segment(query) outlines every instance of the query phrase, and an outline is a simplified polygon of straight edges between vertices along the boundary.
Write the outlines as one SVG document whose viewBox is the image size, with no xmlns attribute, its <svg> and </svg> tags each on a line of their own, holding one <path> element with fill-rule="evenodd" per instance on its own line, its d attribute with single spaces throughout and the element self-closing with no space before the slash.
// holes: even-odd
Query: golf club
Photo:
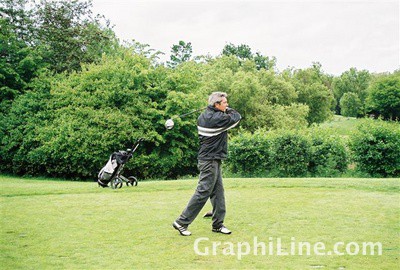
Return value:
<svg viewBox="0 0 400 270">
<path fill-rule="evenodd" d="M 193 111 L 190 111 L 190 112 L 179 115 L 172 116 L 170 119 L 166 120 L 165 125 L 165 126 L 167 130 L 171 130 L 174 126 L 174 123 L 173 118 L 182 118 L 186 116 L 206 109 L 208 107 L 204 107 L 204 108 L 197 109 Z"/>
</svg>

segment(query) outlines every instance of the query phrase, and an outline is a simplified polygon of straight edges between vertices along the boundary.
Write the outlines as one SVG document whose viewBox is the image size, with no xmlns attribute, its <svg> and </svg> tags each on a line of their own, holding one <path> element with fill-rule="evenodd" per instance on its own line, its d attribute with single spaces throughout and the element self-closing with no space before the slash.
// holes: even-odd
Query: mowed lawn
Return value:
<svg viewBox="0 0 400 270">
<path fill-rule="evenodd" d="M 321 178 L 287 179 L 225 179 L 227 206 L 226 225 L 234 232 L 230 235 L 222 235 L 211 232 L 211 220 L 199 216 L 191 226 L 192 236 L 183 238 L 170 225 L 183 209 L 193 192 L 198 180 L 156 181 L 140 182 L 137 187 L 124 187 L 118 190 L 98 188 L 95 183 L 57 181 L 38 179 L 24 179 L 5 176 L 0 176 L 1 237 L 0 264 L 3 269 L 233 269 L 398 269 L 400 252 L 400 179 L 325 179 Z M 363 242 L 382 243 L 382 255 L 371 255 L 369 250 L 367 255 L 361 255 Z M 311 254 L 300 255 L 295 248 L 298 242 L 308 242 L 313 248 Z M 314 245 L 319 242 L 324 243 L 326 255 L 321 255 L 321 249 L 315 254 Z M 341 254 L 328 253 L 338 242 Z M 195 253 L 195 240 L 199 240 L 198 250 L 202 255 Z M 212 208 L 208 202 L 202 213 Z M 266 249 L 263 255 L 262 247 L 264 242 Z M 358 245 L 360 254 L 355 255 Z M 282 244 L 278 248 L 278 238 Z"/>
</svg>

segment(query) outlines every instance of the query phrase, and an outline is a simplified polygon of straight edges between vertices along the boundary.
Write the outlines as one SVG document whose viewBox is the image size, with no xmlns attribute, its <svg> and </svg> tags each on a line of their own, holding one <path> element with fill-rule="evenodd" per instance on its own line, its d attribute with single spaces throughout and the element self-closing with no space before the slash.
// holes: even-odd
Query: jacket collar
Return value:
<svg viewBox="0 0 400 270">
<path fill-rule="evenodd" d="M 219 110 L 218 109 L 211 105 L 208 105 L 207 108 L 213 111 L 218 112 L 223 112 Z"/>
</svg>

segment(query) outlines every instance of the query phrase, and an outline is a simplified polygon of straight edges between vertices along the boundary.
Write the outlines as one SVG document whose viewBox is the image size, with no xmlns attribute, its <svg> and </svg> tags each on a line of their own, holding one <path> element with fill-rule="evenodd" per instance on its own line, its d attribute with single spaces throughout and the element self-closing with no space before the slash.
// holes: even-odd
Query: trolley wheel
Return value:
<svg viewBox="0 0 400 270">
<path fill-rule="evenodd" d="M 113 179 L 115 180 L 111 181 L 111 187 L 114 189 L 121 188 L 123 184 L 121 180 L 117 178 L 118 179 Z"/>
<path fill-rule="evenodd" d="M 137 177 L 131 176 L 129 177 L 128 178 L 129 181 L 126 183 L 128 187 L 130 185 L 133 186 L 137 186 L 138 184 L 138 180 L 135 178 Z"/>
</svg>

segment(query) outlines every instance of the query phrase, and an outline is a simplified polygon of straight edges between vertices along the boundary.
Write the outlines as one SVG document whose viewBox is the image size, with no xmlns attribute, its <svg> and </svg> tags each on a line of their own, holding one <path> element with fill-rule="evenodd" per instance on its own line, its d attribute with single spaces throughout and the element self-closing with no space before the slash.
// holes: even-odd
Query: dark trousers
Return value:
<svg viewBox="0 0 400 270">
<path fill-rule="evenodd" d="M 213 207 L 212 228 L 219 228 L 223 223 L 226 211 L 224 191 L 222 179 L 221 160 L 198 160 L 198 167 L 200 171 L 199 181 L 195 192 L 189 201 L 188 204 L 180 216 L 176 221 L 179 224 L 186 227 L 191 224 L 200 212 L 209 198 Z"/>
</svg>

